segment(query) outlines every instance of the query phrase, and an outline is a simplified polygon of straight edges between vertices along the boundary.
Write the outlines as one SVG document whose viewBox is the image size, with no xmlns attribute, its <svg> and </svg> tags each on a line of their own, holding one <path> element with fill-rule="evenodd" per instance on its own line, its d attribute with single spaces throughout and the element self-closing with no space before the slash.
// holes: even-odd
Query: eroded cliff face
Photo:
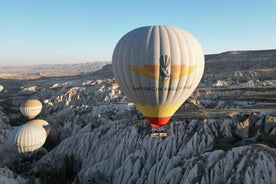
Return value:
<svg viewBox="0 0 276 184">
<path fill-rule="evenodd" d="M 164 138 L 151 138 L 149 134 L 151 128 L 147 121 L 143 119 L 142 115 L 120 90 L 119 86 L 113 80 L 109 64 L 95 74 L 60 78 L 44 78 L 33 80 L 21 81 L 3 80 L 5 90 L 1 92 L 0 107 L 0 169 L 6 173 L 0 172 L 0 178 L 19 183 L 29 182 L 31 177 L 38 183 L 56 182 L 91 183 L 272 183 L 276 182 L 275 174 L 276 134 L 276 88 L 274 71 L 276 67 L 275 56 L 276 50 L 269 51 L 237 52 L 231 52 L 206 57 L 206 69 L 201 85 L 180 108 L 165 128 L 168 132 L 168 136 Z M 43 110 L 38 117 L 48 121 L 51 126 L 51 132 L 43 148 L 31 154 L 23 155 L 15 152 L 6 143 L 9 132 L 15 127 L 28 121 L 21 116 L 18 108 L 20 103 L 28 97 L 35 97 L 41 100 L 43 104 Z"/>
<path fill-rule="evenodd" d="M 165 138 L 151 138 L 148 133 L 150 128 L 147 122 L 140 120 L 133 121 L 125 120 L 113 121 L 88 132 L 81 132 L 66 139 L 58 146 L 39 160 L 34 166 L 34 171 L 39 171 L 42 167 L 46 166 L 50 169 L 55 167 L 61 168 L 64 163 L 65 157 L 70 155 L 71 162 L 77 163 L 72 165 L 72 170 L 74 170 L 78 179 L 82 183 L 92 183 L 90 182 L 102 183 L 187 183 L 272 183 L 275 181 L 276 168 L 275 163 L 276 150 L 263 144 L 256 144 L 253 140 L 258 138 L 251 137 L 251 143 L 243 143 L 242 139 L 239 141 L 235 142 L 235 130 L 239 122 L 230 118 L 228 119 L 219 119 L 197 120 L 174 122 L 165 127 L 168 130 L 169 136 Z M 227 141 L 234 143 L 227 148 Z M 218 140 L 225 140 L 219 143 Z"/>
<path fill-rule="evenodd" d="M 235 51 L 225 52 L 220 54 L 216 54 L 206 55 L 205 58 L 206 66 L 207 66 L 205 70 L 207 73 L 214 72 L 221 72 L 227 70 L 229 71 L 229 67 L 233 70 L 250 70 L 267 68 L 271 68 L 275 67 L 276 55 L 276 50 L 263 50 L 261 51 Z"/>
<path fill-rule="evenodd" d="M 265 50 L 263 51 L 234 51 L 222 53 L 220 54 L 206 55 L 205 58 L 206 65 L 202 83 L 209 84 L 218 80 L 221 80 L 227 82 L 231 85 L 236 85 L 239 83 L 243 83 L 253 79 L 256 83 L 257 80 L 263 81 L 268 80 L 275 80 L 276 76 L 275 72 L 276 62 L 276 50 Z"/>
</svg>

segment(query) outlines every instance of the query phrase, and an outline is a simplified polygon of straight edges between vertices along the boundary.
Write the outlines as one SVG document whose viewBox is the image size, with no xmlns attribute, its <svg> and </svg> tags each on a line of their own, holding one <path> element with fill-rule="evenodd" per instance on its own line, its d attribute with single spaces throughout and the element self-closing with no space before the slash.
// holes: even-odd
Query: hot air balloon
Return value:
<svg viewBox="0 0 276 184">
<path fill-rule="evenodd" d="M 204 69 L 204 55 L 200 45 L 192 35 L 181 29 L 169 26 L 145 26 L 133 30 L 124 35 L 119 41 L 115 47 L 112 58 L 112 67 L 114 75 L 121 89 L 126 95 L 136 106 L 150 123 L 152 127 L 159 128 L 166 124 L 177 110 L 193 92 L 198 85 L 202 77 Z"/>
<path fill-rule="evenodd" d="M 42 105 L 40 101 L 36 99 L 30 99 L 22 103 L 20 107 L 20 111 L 23 115 L 29 119 L 33 119 L 34 118 L 40 113 L 42 109 Z"/>
<path fill-rule="evenodd" d="M 11 136 L 10 139 L 12 139 L 15 147 L 17 148 L 18 152 L 22 153 L 31 152 L 36 150 L 40 148 L 45 143 L 46 137 L 46 132 L 43 127 L 35 125 L 30 125 L 28 126 L 22 126 L 13 137 L 10 135 Z"/>
<path fill-rule="evenodd" d="M 26 126 L 33 125 L 35 125 L 40 126 L 44 128 L 46 132 L 46 134 L 47 138 L 50 132 L 50 126 L 48 122 L 44 120 L 40 119 L 34 119 L 36 120 L 32 120 L 26 123 Z"/>
</svg>

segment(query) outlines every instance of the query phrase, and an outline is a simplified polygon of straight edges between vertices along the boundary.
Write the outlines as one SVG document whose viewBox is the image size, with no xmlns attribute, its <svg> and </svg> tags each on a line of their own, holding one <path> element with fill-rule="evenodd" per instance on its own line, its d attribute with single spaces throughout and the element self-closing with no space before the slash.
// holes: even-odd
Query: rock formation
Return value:
<svg viewBox="0 0 276 184">
<path fill-rule="evenodd" d="M 150 138 L 149 133 L 151 128 L 141 114 L 122 92 L 112 76 L 111 65 L 107 65 L 97 72 L 65 77 L 41 78 L 33 80 L 14 80 L 0 79 L 5 88 L 0 94 L 0 182 L 26 183 L 35 181 L 39 183 L 144 183 L 271 183 L 276 183 L 276 114 L 275 110 L 276 104 L 275 63 L 276 49 L 265 51 L 238 51 L 206 56 L 206 70 L 200 86 L 176 113 L 168 125 L 164 127 L 168 132 L 168 137 Z M 29 154 L 19 154 L 10 148 L 6 143 L 10 131 L 15 127 L 28 121 L 19 113 L 19 104 L 29 97 L 35 97 L 43 101 L 43 109 L 39 117 L 48 121 L 51 126 L 51 132 L 44 147 L 36 152 Z"/>
</svg>

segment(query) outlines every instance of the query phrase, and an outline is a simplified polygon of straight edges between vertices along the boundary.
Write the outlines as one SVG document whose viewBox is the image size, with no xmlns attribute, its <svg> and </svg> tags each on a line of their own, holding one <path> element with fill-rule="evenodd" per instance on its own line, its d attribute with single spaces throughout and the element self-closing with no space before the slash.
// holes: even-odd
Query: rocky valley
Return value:
<svg viewBox="0 0 276 184">
<path fill-rule="evenodd" d="M 134 105 L 121 91 L 113 76 L 110 63 L 90 63 L 60 67 L 50 66 L 33 69 L 28 68 L 19 74 L 17 68 L 0 69 L 0 83 L 3 87 L 0 91 L 0 183 L 114 183 L 118 184 L 131 183 L 192 183 L 210 184 L 231 183 L 262 183 L 267 184 L 276 182 L 276 50 L 265 50 L 261 51 L 234 51 L 205 56 L 205 70 L 204 75 L 199 86 L 187 101 L 183 104 L 164 128 L 168 132 L 168 136 L 152 138 L 150 134 L 151 127 Z M 7 144 L 8 136 L 13 129 L 29 121 L 20 114 L 19 107 L 22 102 L 29 98 L 36 98 L 42 102 L 43 108 L 38 118 L 48 121 L 51 128 L 50 134 L 42 148 L 34 152 L 26 154 L 18 153 L 16 149 Z M 65 72 L 55 72 L 49 68 Z"/>
</svg>

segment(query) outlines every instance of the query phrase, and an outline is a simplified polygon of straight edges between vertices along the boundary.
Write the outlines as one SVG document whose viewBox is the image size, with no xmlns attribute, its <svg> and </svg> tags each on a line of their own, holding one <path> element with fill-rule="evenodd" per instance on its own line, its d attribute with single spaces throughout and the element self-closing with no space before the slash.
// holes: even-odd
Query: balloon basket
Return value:
<svg viewBox="0 0 276 184">
<path fill-rule="evenodd" d="M 160 129 L 162 130 L 158 129 L 152 129 L 150 133 L 150 136 L 154 138 L 155 137 L 167 137 L 168 134 L 167 131 Z"/>
</svg>

